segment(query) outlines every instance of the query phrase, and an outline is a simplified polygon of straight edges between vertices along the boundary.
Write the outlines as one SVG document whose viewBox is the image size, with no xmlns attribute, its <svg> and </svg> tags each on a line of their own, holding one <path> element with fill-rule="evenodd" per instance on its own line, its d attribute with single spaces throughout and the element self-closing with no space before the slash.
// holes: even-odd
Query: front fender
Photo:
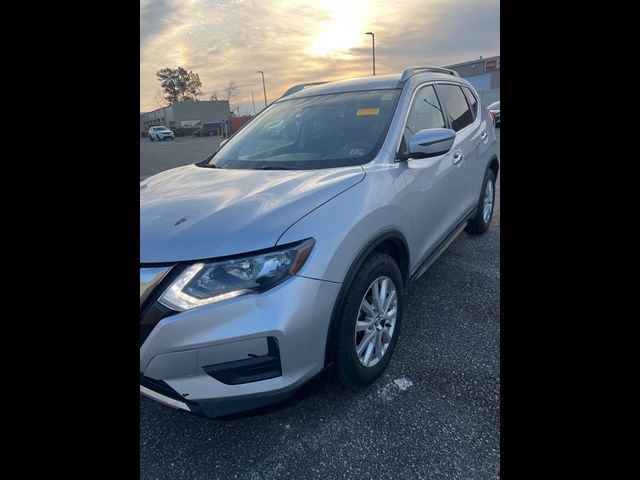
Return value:
<svg viewBox="0 0 640 480">
<path fill-rule="evenodd" d="M 347 190 L 312 212 L 291 226 L 278 240 L 278 244 L 284 244 L 312 236 L 317 242 L 308 260 L 297 275 L 323 280 L 342 283 L 350 267 L 367 245 L 377 238 L 391 231 L 398 232 L 409 243 L 411 224 L 410 202 L 404 201 L 398 197 L 403 185 L 397 184 L 403 180 L 388 170 L 368 174 L 363 181 Z"/>
</svg>

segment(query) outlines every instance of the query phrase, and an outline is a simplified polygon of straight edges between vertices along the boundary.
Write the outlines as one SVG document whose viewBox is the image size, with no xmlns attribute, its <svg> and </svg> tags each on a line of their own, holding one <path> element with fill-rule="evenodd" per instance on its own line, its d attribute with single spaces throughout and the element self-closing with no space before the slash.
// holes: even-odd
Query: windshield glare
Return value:
<svg viewBox="0 0 640 480">
<path fill-rule="evenodd" d="M 220 168 L 275 168 L 308 169 L 364 164 L 372 160 L 381 146 L 399 95 L 400 90 L 377 90 L 324 95 L 288 100 L 275 103 L 248 124 L 236 135 L 212 158 L 211 163 Z"/>
</svg>

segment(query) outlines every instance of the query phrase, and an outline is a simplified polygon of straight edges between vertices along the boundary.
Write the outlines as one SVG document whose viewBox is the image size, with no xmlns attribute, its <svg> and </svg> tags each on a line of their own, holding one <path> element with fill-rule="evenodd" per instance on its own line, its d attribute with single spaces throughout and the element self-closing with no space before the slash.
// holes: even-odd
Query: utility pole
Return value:
<svg viewBox="0 0 640 480">
<path fill-rule="evenodd" d="M 257 71 L 258 74 L 259 72 L 262 76 L 263 90 L 264 94 L 264 98 L 265 108 L 267 107 L 267 102 L 266 89 L 264 76 L 264 72 L 262 71 Z"/>
<path fill-rule="evenodd" d="M 373 58 L 373 76 L 377 75 L 376 74 L 375 65 L 375 34 L 372 32 L 367 32 L 364 34 L 370 35 L 372 36 L 372 40 Z"/>
</svg>

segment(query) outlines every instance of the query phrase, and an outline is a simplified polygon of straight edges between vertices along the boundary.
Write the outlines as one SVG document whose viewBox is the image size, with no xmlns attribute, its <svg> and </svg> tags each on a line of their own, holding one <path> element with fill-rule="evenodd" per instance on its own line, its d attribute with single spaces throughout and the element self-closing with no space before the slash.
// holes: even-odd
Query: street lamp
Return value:
<svg viewBox="0 0 640 480">
<path fill-rule="evenodd" d="M 372 41 L 373 59 L 373 76 L 375 76 L 376 75 L 375 70 L 375 36 L 373 32 L 368 32 L 364 33 L 367 35 L 371 35 L 372 37 Z"/>
<path fill-rule="evenodd" d="M 263 90 L 264 94 L 264 98 L 265 108 L 267 107 L 267 102 L 266 89 L 265 85 L 264 72 L 262 71 L 257 71 L 258 74 L 259 72 L 262 76 Z"/>
</svg>

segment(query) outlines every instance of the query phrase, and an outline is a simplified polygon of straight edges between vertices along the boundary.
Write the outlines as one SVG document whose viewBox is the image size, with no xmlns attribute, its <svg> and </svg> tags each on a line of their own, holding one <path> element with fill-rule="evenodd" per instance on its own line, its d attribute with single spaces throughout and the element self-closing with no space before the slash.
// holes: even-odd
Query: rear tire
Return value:
<svg viewBox="0 0 640 480">
<path fill-rule="evenodd" d="M 400 332 L 404 303 L 404 282 L 399 268 L 393 257 L 381 252 L 374 252 L 363 264 L 349 287 L 337 321 L 334 338 L 330 339 L 335 345 L 334 362 L 334 373 L 340 383 L 348 388 L 357 389 L 372 383 L 382 374 L 388 365 L 393 354 Z M 384 279 L 387 279 L 385 290 L 389 317 L 383 315 L 385 301 L 379 302 L 383 308 L 378 309 L 372 296 L 374 285 L 378 285 L 377 290 L 382 297 Z M 363 306 L 365 299 L 373 308 L 375 315 L 367 315 Z M 367 352 L 369 344 L 373 344 L 367 361 Z M 365 323 L 373 325 L 364 330 Z M 391 319 L 395 305 L 395 318 Z M 373 338 L 370 342 L 366 343 L 366 338 Z M 357 322 L 361 331 L 356 331 Z M 365 366 L 365 362 L 370 362 L 371 366 Z M 395 297 L 391 294 L 395 289 Z M 361 348 L 361 354 L 356 350 Z"/>
<path fill-rule="evenodd" d="M 466 227 L 466 232 L 473 234 L 482 234 L 486 232 L 490 225 L 495 207 L 495 175 L 491 169 L 487 169 L 482 186 L 481 195 L 478 202 L 476 214 L 468 223 Z"/>
</svg>

